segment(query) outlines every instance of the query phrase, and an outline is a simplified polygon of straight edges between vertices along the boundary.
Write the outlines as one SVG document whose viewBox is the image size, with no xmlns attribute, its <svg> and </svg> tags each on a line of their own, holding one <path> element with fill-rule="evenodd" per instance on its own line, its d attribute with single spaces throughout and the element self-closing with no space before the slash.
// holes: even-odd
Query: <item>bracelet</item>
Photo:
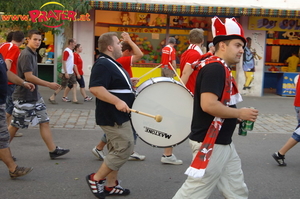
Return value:
<svg viewBox="0 0 300 199">
<path fill-rule="evenodd" d="M 23 85 L 24 87 L 26 83 L 29 83 L 25 81 L 24 80 Z"/>
</svg>

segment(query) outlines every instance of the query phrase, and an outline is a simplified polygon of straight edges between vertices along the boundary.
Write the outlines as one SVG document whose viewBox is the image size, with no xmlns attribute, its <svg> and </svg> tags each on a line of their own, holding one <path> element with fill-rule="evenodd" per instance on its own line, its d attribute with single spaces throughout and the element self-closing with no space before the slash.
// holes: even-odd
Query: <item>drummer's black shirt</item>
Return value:
<svg viewBox="0 0 300 199">
<path fill-rule="evenodd" d="M 101 53 L 99 57 L 94 64 L 92 68 L 91 73 L 89 87 L 98 87 L 102 86 L 108 90 L 115 89 L 130 89 L 130 88 L 125 78 L 119 69 L 121 69 L 126 75 L 127 80 L 131 83 L 128 73 L 123 69 L 121 65 L 110 57 L 102 53 Z M 122 112 L 116 109 L 115 105 L 108 103 L 96 98 L 96 110 L 95 114 L 96 118 L 96 124 L 104 126 L 113 126 L 116 124 L 120 125 L 125 122 L 129 120 L 129 113 Z M 129 107 L 131 107 L 135 98 L 135 94 L 131 93 L 111 93 L 126 102 Z"/>
<path fill-rule="evenodd" d="M 203 67 L 198 74 L 196 81 L 196 85 L 194 95 L 194 103 L 192 123 L 191 128 L 191 132 L 189 136 L 190 139 L 201 143 L 204 139 L 208 129 L 215 117 L 203 111 L 200 105 L 201 101 L 200 97 L 201 93 L 210 92 L 208 93 L 213 93 L 218 96 L 219 101 L 222 95 L 225 83 L 225 76 L 226 76 L 224 67 L 218 63 L 212 63 Z M 232 143 L 232 135 L 236 126 L 237 118 L 231 119 L 225 119 L 225 120 L 219 133 L 215 143 L 220 144 L 226 145 Z M 235 105 L 230 107 L 236 108 Z"/>
</svg>

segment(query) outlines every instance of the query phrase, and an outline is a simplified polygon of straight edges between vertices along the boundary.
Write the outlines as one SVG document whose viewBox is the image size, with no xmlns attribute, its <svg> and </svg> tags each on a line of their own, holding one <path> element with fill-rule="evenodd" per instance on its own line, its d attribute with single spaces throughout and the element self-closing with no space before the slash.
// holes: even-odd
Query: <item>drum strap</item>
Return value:
<svg viewBox="0 0 300 199">
<path fill-rule="evenodd" d="M 115 62 L 110 59 L 103 56 L 104 57 L 99 57 L 101 58 L 105 58 L 107 59 L 116 66 L 116 67 L 121 73 L 124 77 L 129 87 L 129 89 L 112 89 L 108 90 L 109 92 L 118 93 L 135 93 L 132 88 L 131 84 L 128 77 L 124 72 Z"/>
<path fill-rule="evenodd" d="M 117 93 L 133 93 L 133 91 L 128 89 L 111 89 L 107 91 L 110 91 L 108 92 Z"/>
</svg>

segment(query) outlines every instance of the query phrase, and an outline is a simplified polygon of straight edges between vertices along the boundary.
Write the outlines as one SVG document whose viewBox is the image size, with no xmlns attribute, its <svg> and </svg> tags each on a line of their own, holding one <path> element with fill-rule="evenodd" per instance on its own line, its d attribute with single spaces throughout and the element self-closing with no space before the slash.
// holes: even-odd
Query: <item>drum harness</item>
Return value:
<svg viewBox="0 0 300 199">
<path fill-rule="evenodd" d="M 132 88 L 132 86 L 129 81 L 128 77 L 120 67 L 113 61 L 103 56 L 104 57 L 99 57 L 101 58 L 105 58 L 107 59 L 116 66 L 116 67 L 121 73 L 124 77 L 129 87 L 129 89 L 109 89 L 108 91 L 112 93 L 131 93 L 135 94 L 135 92 Z"/>
</svg>

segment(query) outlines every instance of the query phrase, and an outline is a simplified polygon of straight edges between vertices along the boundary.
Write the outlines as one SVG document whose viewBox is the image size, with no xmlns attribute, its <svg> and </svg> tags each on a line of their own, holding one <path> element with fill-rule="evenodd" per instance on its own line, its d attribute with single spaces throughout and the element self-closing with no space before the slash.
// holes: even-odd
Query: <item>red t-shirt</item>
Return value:
<svg viewBox="0 0 300 199">
<path fill-rule="evenodd" d="M 18 46 L 10 42 L 5 42 L 7 43 L 3 43 L 0 47 L 0 52 L 5 60 L 10 60 L 12 61 L 10 71 L 14 73 L 15 74 L 17 74 L 17 64 L 18 58 L 20 54 L 20 51 Z M 14 83 L 8 82 L 8 84 L 12 84 Z"/>
<path fill-rule="evenodd" d="M 165 46 L 162 50 L 162 58 L 161 56 L 162 61 L 162 63 L 161 61 L 162 66 L 168 66 L 168 67 L 171 71 L 172 69 L 169 64 L 170 62 L 172 65 L 172 61 L 175 60 L 176 60 L 176 50 L 172 47 L 169 45 Z"/>
<path fill-rule="evenodd" d="M 74 53 L 74 63 L 77 67 L 78 71 L 80 75 L 83 75 L 83 69 L 82 71 L 83 65 L 83 63 L 81 58 L 79 54 L 75 52 Z"/>
<path fill-rule="evenodd" d="M 294 101 L 294 106 L 299 107 L 300 107 L 300 79 L 299 77 L 296 87 L 296 95 Z M 300 72 L 299 75 L 300 77 Z"/>
<path fill-rule="evenodd" d="M 202 54 L 200 48 L 197 46 L 192 44 L 188 47 L 190 48 L 184 52 L 181 57 L 180 63 L 180 67 L 181 75 L 183 74 L 184 65 L 189 64 L 191 68 L 192 67 L 191 64 L 200 59 Z M 190 75 L 187 83 L 186 84 L 187 89 L 191 90 L 189 91 L 193 93 L 194 93 L 195 86 L 197 74 L 198 74 L 199 70 L 194 70 L 191 75 Z"/>
<path fill-rule="evenodd" d="M 118 58 L 116 61 L 120 63 L 125 70 L 129 73 L 130 78 L 133 77 L 131 66 L 132 66 L 132 56 L 125 56 Z"/>
</svg>

